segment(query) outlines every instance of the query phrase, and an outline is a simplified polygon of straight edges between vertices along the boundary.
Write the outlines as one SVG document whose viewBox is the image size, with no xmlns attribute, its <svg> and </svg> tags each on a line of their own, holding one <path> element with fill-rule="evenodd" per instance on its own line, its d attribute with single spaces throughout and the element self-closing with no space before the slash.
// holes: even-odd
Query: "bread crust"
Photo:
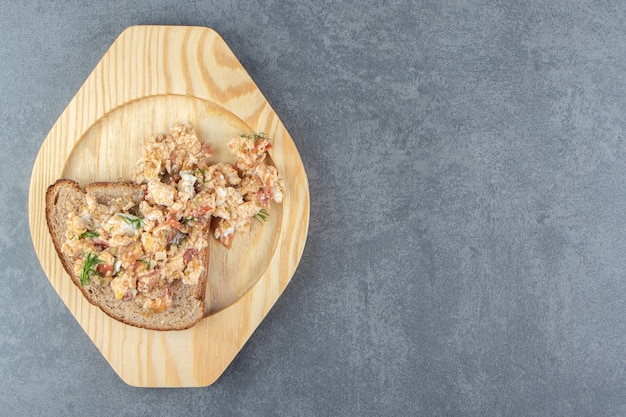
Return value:
<svg viewBox="0 0 626 417">
<path fill-rule="evenodd" d="M 67 216 L 72 211 L 77 212 L 86 201 L 88 192 L 95 195 L 99 202 L 105 202 L 107 197 L 111 197 L 132 194 L 132 198 L 139 203 L 143 197 L 143 191 L 141 185 L 129 182 L 112 183 L 108 182 L 99 182 L 90 184 L 83 190 L 76 181 L 61 178 L 47 188 L 45 213 L 48 228 L 56 251 L 66 272 L 87 300 L 112 318 L 127 325 L 145 329 L 163 331 L 188 329 L 196 324 L 204 317 L 209 253 L 208 246 L 199 253 L 205 267 L 196 285 L 185 285 L 177 279 L 172 287 L 174 292 L 172 305 L 163 313 L 143 314 L 135 303 L 116 299 L 111 288 L 89 283 L 82 287 L 79 277 L 74 273 L 71 259 L 63 253 L 62 248 L 66 240 Z"/>
</svg>

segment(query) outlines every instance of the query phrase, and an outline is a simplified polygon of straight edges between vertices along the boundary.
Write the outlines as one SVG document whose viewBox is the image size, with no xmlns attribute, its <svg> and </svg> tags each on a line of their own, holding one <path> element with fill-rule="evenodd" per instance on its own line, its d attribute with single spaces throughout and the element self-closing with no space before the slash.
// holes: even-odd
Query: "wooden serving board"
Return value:
<svg viewBox="0 0 626 417">
<path fill-rule="evenodd" d="M 309 194 L 307 178 L 301 159 L 290 135 L 253 81 L 219 35 L 209 28 L 173 26 L 133 26 L 124 31 L 109 49 L 64 111 L 45 139 L 34 164 L 29 192 L 29 219 L 32 238 L 37 255 L 49 280 L 68 308 L 119 376 L 129 385 L 145 387 L 194 387 L 210 385 L 221 375 L 279 297 L 294 273 L 304 248 L 309 220 Z M 268 222 L 253 225 L 249 233 L 237 235 L 230 251 L 212 241 L 209 268 L 210 276 L 206 299 L 207 315 L 199 324 L 185 331 L 162 332 L 140 329 L 117 322 L 86 301 L 65 272 L 57 256 L 45 222 L 45 194 L 47 187 L 60 178 L 74 179 L 82 185 L 95 181 L 113 181 L 130 178 L 148 136 L 153 133 L 164 132 L 179 121 L 189 121 L 203 141 L 211 144 L 215 150 L 214 161 L 232 161 L 225 146 L 231 137 L 242 133 L 263 132 L 274 141 L 269 156 L 286 183 L 283 204 L 271 204 Z"/>
</svg>

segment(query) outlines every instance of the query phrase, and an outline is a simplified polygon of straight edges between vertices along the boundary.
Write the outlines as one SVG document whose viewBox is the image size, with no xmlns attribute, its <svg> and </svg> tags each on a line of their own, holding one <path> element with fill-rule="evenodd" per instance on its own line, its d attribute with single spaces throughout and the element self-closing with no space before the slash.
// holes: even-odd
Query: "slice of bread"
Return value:
<svg viewBox="0 0 626 417">
<path fill-rule="evenodd" d="M 172 285 L 173 295 L 173 304 L 163 312 L 146 315 L 137 304 L 131 301 L 116 299 L 114 292 L 108 285 L 104 286 L 92 283 L 88 283 L 82 286 L 79 278 L 74 272 L 72 261 L 68 255 L 63 253 L 62 248 L 66 240 L 68 213 L 77 213 L 86 203 L 88 193 L 96 197 L 99 204 L 106 204 L 117 197 L 130 196 L 138 205 L 144 196 L 141 186 L 130 182 L 110 183 L 103 182 L 90 184 L 83 190 L 74 180 L 60 179 L 48 188 L 46 196 L 46 220 L 56 250 L 64 268 L 74 283 L 81 291 L 87 300 L 112 318 L 126 324 L 141 328 L 163 331 L 188 329 L 204 318 L 205 308 L 205 293 L 206 289 L 209 251 L 208 247 L 202 250 L 199 255 L 205 267 L 197 284 L 183 284 L 181 280 L 174 280 Z"/>
</svg>

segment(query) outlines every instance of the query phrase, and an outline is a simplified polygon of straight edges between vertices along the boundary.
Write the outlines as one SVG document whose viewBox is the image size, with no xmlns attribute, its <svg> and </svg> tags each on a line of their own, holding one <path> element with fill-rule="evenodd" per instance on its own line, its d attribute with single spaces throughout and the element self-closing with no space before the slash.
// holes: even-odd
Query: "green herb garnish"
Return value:
<svg viewBox="0 0 626 417">
<path fill-rule="evenodd" d="M 145 260 L 141 259 L 137 261 L 141 263 L 142 263 L 146 266 L 146 270 L 149 270 L 151 265 L 150 260 Z"/>
<path fill-rule="evenodd" d="M 182 224 L 186 226 L 189 225 L 190 222 L 193 222 L 197 220 L 195 217 L 191 217 L 187 218 L 183 218 L 181 221 Z"/>
<path fill-rule="evenodd" d="M 255 219 L 261 223 L 265 222 L 269 216 L 269 214 L 265 209 L 261 209 L 258 213 L 253 216 Z"/>
<path fill-rule="evenodd" d="M 144 222 L 142 218 L 137 216 L 120 214 L 118 215 L 123 219 L 126 224 L 132 225 L 135 229 L 139 229 L 143 226 Z"/>
<path fill-rule="evenodd" d="M 79 235 L 79 240 L 81 239 L 88 238 L 92 238 L 99 237 L 99 235 L 97 232 L 93 231 L 86 231 Z"/>
<path fill-rule="evenodd" d="M 257 141 L 261 139 L 265 139 L 269 140 L 270 139 L 265 136 L 265 133 L 261 132 L 257 133 L 251 134 L 242 134 L 241 137 L 247 138 L 251 138 Z"/>
<path fill-rule="evenodd" d="M 79 277 L 81 286 L 83 286 L 90 282 L 91 274 L 100 275 L 95 269 L 96 265 L 103 263 L 103 262 L 95 253 L 91 252 L 86 255 L 84 261 L 82 271 Z"/>
</svg>

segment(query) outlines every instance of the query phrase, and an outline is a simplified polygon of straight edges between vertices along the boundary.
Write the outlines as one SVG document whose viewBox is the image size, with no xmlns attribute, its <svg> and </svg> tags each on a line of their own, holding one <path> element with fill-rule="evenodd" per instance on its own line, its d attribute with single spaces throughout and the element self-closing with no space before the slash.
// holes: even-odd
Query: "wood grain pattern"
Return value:
<svg viewBox="0 0 626 417">
<path fill-rule="evenodd" d="M 220 376 L 279 297 L 295 271 L 305 245 L 309 216 L 309 194 L 306 174 L 293 140 L 267 101 L 223 40 L 212 29 L 197 27 L 155 26 L 134 26 L 124 31 L 107 52 L 54 125 L 43 143 L 34 165 L 29 193 L 29 219 L 32 238 L 39 260 L 51 283 L 79 323 L 122 379 L 130 385 L 145 387 L 163 387 L 204 386 L 211 384 Z M 106 181 L 129 178 L 149 133 L 163 132 L 181 120 L 189 120 L 202 138 L 216 148 L 215 160 L 230 160 L 225 145 L 232 135 L 253 132 L 264 132 L 273 139 L 272 161 L 284 178 L 286 191 L 283 203 L 271 205 L 269 221 L 262 225 L 254 225 L 249 234 L 237 236 L 231 251 L 212 243 L 210 265 L 210 284 L 207 290 L 207 317 L 192 329 L 175 332 L 161 332 L 139 329 L 116 322 L 87 302 L 65 273 L 55 252 L 45 222 L 45 191 L 57 178 L 73 178 L 83 185 L 93 181 Z"/>
</svg>

